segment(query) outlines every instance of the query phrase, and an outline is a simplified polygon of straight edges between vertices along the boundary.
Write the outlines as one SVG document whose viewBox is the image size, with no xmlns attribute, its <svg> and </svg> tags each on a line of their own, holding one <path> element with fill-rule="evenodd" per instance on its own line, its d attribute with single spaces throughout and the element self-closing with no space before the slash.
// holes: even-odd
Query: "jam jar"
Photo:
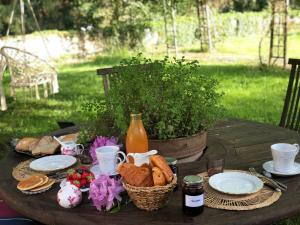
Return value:
<svg viewBox="0 0 300 225">
<path fill-rule="evenodd" d="M 204 208 L 204 197 L 203 182 L 203 178 L 200 176 L 194 175 L 184 176 L 182 187 L 182 209 L 184 213 L 185 214 L 191 216 L 196 216 L 202 213 Z"/>
</svg>

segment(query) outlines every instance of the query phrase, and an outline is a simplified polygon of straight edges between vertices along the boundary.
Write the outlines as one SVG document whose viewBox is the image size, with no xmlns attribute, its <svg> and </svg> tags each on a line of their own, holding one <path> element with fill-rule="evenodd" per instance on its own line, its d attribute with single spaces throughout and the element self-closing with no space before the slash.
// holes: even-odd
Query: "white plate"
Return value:
<svg viewBox="0 0 300 225">
<path fill-rule="evenodd" d="M 94 174 L 95 178 L 98 178 L 101 174 L 100 169 L 98 164 L 93 166 L 90 168 L 90 171 Z M 114 176 L 119 174 L 116 172 L 115 174 L 111 174 L 110 176 Z"/>
<path fill-rule="evenodd" d="M 48 172 L 60 170 L 65 169 L 75 164 L 77 160 L 76 159 L 75 157 L 66 155 L 55 155 L 53 156 L 48 156 L 40 158 L 35 160 L 30 163 L 30 168 L 36 171 Z"/>
<path fill-rule="evenodd" d="M 273 161 L 268 161 L 263 164 L 263 169 L 266 171 L 275 175 L 282 176 L 292 176 L 300 174 L 300 164 L 296 162 L 295 161 L 294 167 L 295 165 L 295 169 L 293 171 L 289 172 L 279 172 L 274 169 Z"/>
<path fill-rule="evenodd" d="M 221 173 L 213 175 L 209 180 L 209 185 L 216 190 L 227 194 L 239 195 L 250 194 L 255 193 L 262 189 L 263 185 L 263 182 L 258 178 L 249 174 L 240 172 L 223 172 L 225 173 Z"/>
</svg>

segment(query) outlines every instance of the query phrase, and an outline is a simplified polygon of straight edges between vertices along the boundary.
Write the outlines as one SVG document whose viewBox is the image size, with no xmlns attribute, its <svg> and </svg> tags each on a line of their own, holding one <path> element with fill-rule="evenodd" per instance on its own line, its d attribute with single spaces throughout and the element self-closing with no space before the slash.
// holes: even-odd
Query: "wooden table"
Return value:
<svg viewBox="0 0 300 225">
<path fill-rule="evenodd" d="M 95 208 L 90 204 L 83 204 L 73 209 L 65 209 L 60 207 L 56 202 L 57 187 L 48 192 L 34 196 L 28 196 L 23 194 L 16 189 L 17 182 L 12 178 L 11 173 L 13 167 L 27 158 L 18 154 L 11 152 L 0 164 L 0 193 L 3 199 L 12 207 L 16 210 L 32 219 L 51 225 L 59 224 L 62 225 L 80 225 L 105 224 L 114 225 L 155 224 L 178 225 L 188 224 L 217 225 L 221 224 L 228 225 L 240 225 L 269 224 L 278 220 L 300 214 L 300 176 L 296 176 L 288 178 L 280 178 L 279 180 L 288 185 L 288 191 L 282 195 L 278 202 L 268 207 L 250 211 L 237 212 L 205 208 L 204 213 L 196 217 L 189 217 L 182 214 L 181 209 L 181 190 L 173 193 L 166 207 L 154 212 L 148 212 L 137 209 L 132 203 L 119 212 L 114 214 L 97 212 Z M 205 170 L 206 166 L 205 157 L 212 155 L 224 156 L 226 161 L 226 168 L 231 169 L 243 169 L 247 170 L 250 166 L 261 170 L 262 163 L 271 159 L 270 145 L 277 142 L 300 143 L 300 139 L 298 134 L 289 130 L 269 125 L 252 122 L 234 120 L 221 123 L 209 131 L 208 142 L 208 148 L 200 161 L 180 165 L 179 168 L 180 173 L 179 180 L 181 182 L 183 175 L 196 174 Z"/>
</svg>

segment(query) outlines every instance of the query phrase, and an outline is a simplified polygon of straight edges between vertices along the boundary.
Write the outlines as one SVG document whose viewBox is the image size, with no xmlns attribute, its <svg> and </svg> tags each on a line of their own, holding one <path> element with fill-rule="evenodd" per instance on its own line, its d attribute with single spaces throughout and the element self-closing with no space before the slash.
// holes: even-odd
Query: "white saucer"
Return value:
<svg viewBox="0 0 300 225">
<path fill-rule="evenodd" d="M 293 171 L 287 172 L 279 172 L 275 170 L 273 165 L 273 161 L 268 161 L 263 164 L 263 169 L 268 172 L 275 175 L 282 176 L 291 176 L 300 174 L 300 164 L 296 162 L 295 163 L 295 169 Z"/>
<path fill-rule="evenodd" d="M 98 164 L 96 165 L 95 165 L 91 167 L 90 166 L 90 171 L 94 174 L 95 178 L 98 178 L 101 174 L 100 169 Z M 109 176 L 115 176 L 119 174 L 120 173 L 115 172 L 114 174 L 110 174 Z"/>
</svg>

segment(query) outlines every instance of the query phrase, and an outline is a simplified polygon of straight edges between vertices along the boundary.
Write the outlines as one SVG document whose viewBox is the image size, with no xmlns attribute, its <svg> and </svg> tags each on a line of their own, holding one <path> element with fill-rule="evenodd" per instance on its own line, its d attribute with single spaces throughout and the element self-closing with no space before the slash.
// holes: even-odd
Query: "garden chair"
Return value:
<svg viewBox="0 0 300 225">
<path fill-rule="evenodd" d="M 12 96 L 16 99 L 15 90 L 17 88 L 29 88 L 30 90 L 35 87 L 36 99 L 40 99 L 38 87 L 40 85 L 44 85 L 44 97 L 47 98 L 48 96 L 48 89 L 47 85 L 51 86 L 50 87 L 50 93 L 58 93 L 58 86 L 57 73 L 53 67 L 49 65 L 46 61 L 28 52 L 12 47 L 1 47 L 1 54 L 5 57 L 6 61 L 11 77 L 11 84 L 10 82 L 11 92 Z"/>
<path fill-rule="evenodd" d="M 109 75 L 116 74 L 119 68 L 123 67 L 121 66 L 117 67 L 115 67 L 105 68 L 97 69 L 97 75 L 98 75 L 102 76 L 103 82 L 104 92 L 105 96 L 106 96 L 109 90 Z M 132 69 L 134 70 L 135 67 L 139 67 L 139 69 L 142 65 L 143 69 L 151 69 L 152 66 L 157 65 L 154 63 L 147 63 L 149 64 L 137 65 L 131 65 Z"/>
<path fill-rule="evenodd" d="M 7 110 L 7 107 L 6 102 L 5 95 L 3 87 L 3 79 L 4 73 L 6 66 L 6 62 L 4 57 L 0 54 L 0 110 L 3 111 Z"/>
<path fill-rule="evenodd" d="M 295 130 L 299 133 L 300 129 L 299 122 L 300 124 L 300 107 L 299 103 L 300 95 L 300 85 L 299 81 L 300 73 L 300 59 L 289 59 L 288 64 L 292 65 L 291 69 L 289 81 L 287 89 L 285 101 L 279 126 L 290 129 Z"/>
</svg>

